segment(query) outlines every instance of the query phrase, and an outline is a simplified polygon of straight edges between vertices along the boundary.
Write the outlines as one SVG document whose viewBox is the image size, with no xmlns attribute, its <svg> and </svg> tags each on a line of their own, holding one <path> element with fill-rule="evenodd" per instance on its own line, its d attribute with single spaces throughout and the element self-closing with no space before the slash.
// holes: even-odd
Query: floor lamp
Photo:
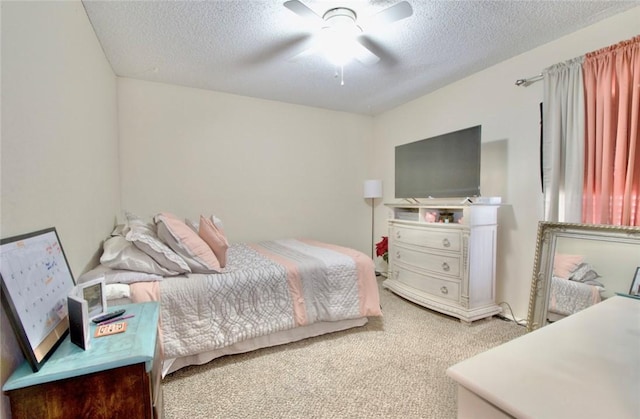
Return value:
<svg viewBox="0 0 640 419">
<path fill-rule="evenodd" d="M 371 209 L 372 213 L 371 218 L 371 258 L 373 259 L 374 233 L 374 202 L 375 198 L 382 198 L 382 180 L 365 180 L 364 185 L 364 199 L 368 198 L 371 199 Z M 378 274 L 376 271 L 376 275 Z"/>
</svg>

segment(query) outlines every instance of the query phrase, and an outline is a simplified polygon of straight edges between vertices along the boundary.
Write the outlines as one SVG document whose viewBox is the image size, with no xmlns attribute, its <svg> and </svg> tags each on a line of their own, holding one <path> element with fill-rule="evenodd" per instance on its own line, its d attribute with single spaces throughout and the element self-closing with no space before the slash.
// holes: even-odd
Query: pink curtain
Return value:
<svg viewBox="0 0 640 419">
<path fill-rule="evenodd" d="M 622 225 L 640 225 L 640 45 L 640 35 L 630 40 L 587 54 L 583 63 L 586 115 L 585 171 L 582 221 L 586 223 Z"/>
</svg>

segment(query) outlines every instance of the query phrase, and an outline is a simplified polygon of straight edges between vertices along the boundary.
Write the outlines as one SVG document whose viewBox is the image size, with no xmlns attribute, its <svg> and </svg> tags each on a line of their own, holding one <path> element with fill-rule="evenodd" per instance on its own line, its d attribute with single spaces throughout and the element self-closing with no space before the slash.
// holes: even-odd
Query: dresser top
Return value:
<svg viewBox="0 0 640 419">
<path fill-rule="evenodd" d="M 502 201 L 501 197 L 461 197 L 459 198 L 433 198 L 413 199 L 416 202 L 412 202 L 408 199 L 398 199 L 394 202 L 387 202 L 383 205 L 393 208 L 435 208 L 460 209 L 470 207 L 493 206 L 502 206 Z"/>
<path fill-rule="evenodd" d="M 125 316 L 135 315 L 122 321 L 127 323 L 126 332 L 95 338 L 94 334 L 97 326 L 91 322 L 89 349 L 84 350 L 72 343 L 68 335 L 38 372 L 34 373 L 26 361 L 15 371 L 3 386 L 4 391 L 14 390 L 25 387 L 54 381 L 139 363 L 146 363 L 149 371 L 154 356 L 159 315 L 159 307 L 157 302 L 144 303 L 110 307 L 110 311 L 121 308 L 126 309 Z"/>
<path fill-rule="evenodd" d="M 471 203 L 448 203 L 444 202 L 442 203 L 419 203 L 414 204 L 406 203 L 384 203 L 384 205 L 390 208 L 413 208 L 418 209 L 422 208 L 437 209 L 448 209 L 452 210 L 468 208 L 496 207 L 502 206 L 499 204 Z"/>
<path fill-rule="evenodd" d="M 640 351 L 640 300 L 617 296 L 608 299 L 587 309 L 471 358 L 449 368 L 446 373 L 461 385 L 514 417 L 545 418 L 635 418 L 640 410 L 640 363 L 637 358 Z"/>
</svg>

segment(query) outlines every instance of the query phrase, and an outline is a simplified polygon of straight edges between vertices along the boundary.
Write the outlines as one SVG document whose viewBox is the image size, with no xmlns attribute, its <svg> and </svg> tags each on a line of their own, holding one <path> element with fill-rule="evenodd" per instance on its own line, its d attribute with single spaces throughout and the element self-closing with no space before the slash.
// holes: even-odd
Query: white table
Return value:
<svg viewBox="0 0 640 419">
<path fill-rule="evenodd" d="M 617 418 L 640 418 L 640 300 L 616 296 L 571 316 L 450 367 L 446 374 L 458 383 L 458 418 L 563 418 Z"/>
</svg>

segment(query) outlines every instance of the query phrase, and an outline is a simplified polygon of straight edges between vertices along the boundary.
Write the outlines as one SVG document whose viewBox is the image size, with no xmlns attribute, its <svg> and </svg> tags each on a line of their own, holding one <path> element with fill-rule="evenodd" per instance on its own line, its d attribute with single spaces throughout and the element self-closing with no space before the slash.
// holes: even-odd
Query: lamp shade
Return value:
<svg viewBox="0 0 640 419">
<path fill-rule="evenodd" d="M 364 185 L 364 198 L 382 198 L 382 180 L 365 180 Z"/>
</svg>

